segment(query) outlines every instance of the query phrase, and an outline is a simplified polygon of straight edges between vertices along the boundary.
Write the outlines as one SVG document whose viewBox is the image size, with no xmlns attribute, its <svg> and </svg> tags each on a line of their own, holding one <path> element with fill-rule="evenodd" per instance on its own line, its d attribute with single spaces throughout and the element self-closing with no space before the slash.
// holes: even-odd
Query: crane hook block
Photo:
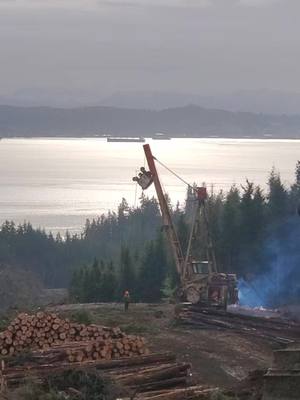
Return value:
<svg viewBox="0 0 300 400">
<path fill-rule="evenodd" d="M 145 190 L 151 185 L 153 181 L 153 177 L 150 171 L 145 171 L 147 170 L 143 167 L 141 167 L 138 176 L 133 177 L 132 180 L 136 182 L 141 186 L 143 190 Z"/>
</svg>

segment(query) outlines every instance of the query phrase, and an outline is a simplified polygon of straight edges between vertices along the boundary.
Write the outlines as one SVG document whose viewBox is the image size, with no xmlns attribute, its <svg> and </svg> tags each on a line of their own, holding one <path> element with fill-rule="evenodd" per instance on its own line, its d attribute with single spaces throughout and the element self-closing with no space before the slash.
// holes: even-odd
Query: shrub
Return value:
<svg viewBox="0 0 300 400">
<path fill-rule="evenodd" d="M 72 313 L 70 317 L 72 321 L 82 324 L 88 325 L 93 323 L 93 319 L 91 314 L 87 310 L 81 309 L 83 310 L 79 310 Z"/>
</svg>

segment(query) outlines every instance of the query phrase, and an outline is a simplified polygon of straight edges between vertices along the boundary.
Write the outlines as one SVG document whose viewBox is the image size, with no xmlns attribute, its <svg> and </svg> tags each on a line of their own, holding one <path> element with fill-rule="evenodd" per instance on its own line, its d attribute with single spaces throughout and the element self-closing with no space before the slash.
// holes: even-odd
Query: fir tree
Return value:
<svg viewBox="0 0 300 400">
<path fill-rule="evenodd" d="M 271 220 L 275 221 L 287 215 L 288 207 L 288 195 L 287 191 L 281 181 L 280 174 L 273 168 L 270 174 L 268 182 L 269 189 L 268 198 L 268 207 Z"/>
<path fill-rule="evenodd" d="M 112 262 L 109 262 L 105 267 L 105 268 L 102 274 L 101 289 L 101 297 L 100 301 L 107 302 L 111 302 L 115 300 L 115 296 L 117 287 L 116 277 L 115 275 L 114 266 Z"/>
<path fill-rule="evenodd" d="M 162 291 L 166 275 L 167 263 L 163 240 L 162 235 L 159 235 L 156 241 L 151 241 L 146 248 L 141 267 L 139 277 L 139 294 L 142 301 L 151 302 L 156 302 L 161 300 L 163 294 Z"/>
<path fill-rule="evenodd" d="M 239 192 L 237 188 L 233 185 L 227 195 L 225 200 L 222 218 L 222 238 L 221 251 L 223 254 L 223 261 L 225 270 L 229 271 L 233 271 L 235 266 L 237 262 L 238 252 L 238 247 L 240 236 L 241 217 L 240 202 L 241 201 Z"/>
<path fill-rule="evenodd" d="M 291 214 L 297 213 L 300 217 L 300 161 L 298 161 L 296 165 L 295 174 L 295 183 L 291 186 L 290 195 L 290 199 L 289 204 L 290 202 L 290 208 L 289 210 Z"/>
<path fill-rule="evenodd" d="M 123 246 L 121 250 L 120 258 L 119 271 L 120 280 L 119 281 L 119 296 L 122 297 L 123 293 L 127 290 L 129 291 L 131 296 L 134 297 L 134 293 L 136 288 L 136 284 L 135 269 L 133 265 L 129 249 L 128 247 Z"/>
</svg>

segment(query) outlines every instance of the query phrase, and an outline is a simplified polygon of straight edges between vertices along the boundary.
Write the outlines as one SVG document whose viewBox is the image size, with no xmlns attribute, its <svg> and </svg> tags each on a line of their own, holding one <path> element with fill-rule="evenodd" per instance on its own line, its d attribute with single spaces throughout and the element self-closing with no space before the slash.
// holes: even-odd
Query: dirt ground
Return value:
<svg viewBox="0 0 300 400">
<path fill-rule="evenodd" d="M 174 323 L 174 306 L 168 304 L 164 305 L 146 304 L 131 304 L 129 311 L 125 314 L 122 304 L 86 304 L 84 305 L 66 305 L 58 306 L 51 309 L 66 315 L 70 315 L 87 310 L 93 322 L 109 326 L 119 326 L 127 333 L 143 335 L 147 338 L 150 349 L 154 351 L 171 351 L 177 354 L 178 360 L 192 363 L 193 381 L 223 388 L 234 388 L 253 370 L 270 368 L 272 360 L 272 347 L 262 339 L 217 329 L 196 329 L 179 326 Z"/>
</svg>

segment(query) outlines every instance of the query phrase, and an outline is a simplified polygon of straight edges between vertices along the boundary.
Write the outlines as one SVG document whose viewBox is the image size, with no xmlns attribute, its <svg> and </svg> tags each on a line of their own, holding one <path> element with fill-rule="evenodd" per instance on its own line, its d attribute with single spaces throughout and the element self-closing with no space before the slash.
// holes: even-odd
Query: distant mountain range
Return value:
<svg viewBox="0 0 300 400">
<path fill-rule="evenodd" d="M 280 115 L 283 114 L 300 114 L 300 93 L 294 93 L 270 90 L 265 89 L 259 90 L 248 90 L 240 91 L 228 94 L 210 95 L 154 91 L 138 91 L 118 92 L 106 97 L 101 94 L 81 91 L 71 91 L 60 89 L 29 89 L 19 91 L 11 96 L 0 96 L 0 104 L 5 105 L 33 107 L 36 106 L 44 106 L 69 108 L 93 106 L 101 106 L 122 108 L 152 110 L 160 110 L 171 108 L 184 107 L 193 104 L 205 108 L 219 109 L 229 111 L 239 111 Z"/>
<path fill-rule="evenodd" d="M 7 137 L 22 136 L 26 137 L 39 136 L 53 136 L 86 137 L 105 134 L 121 136 L 151 136 L 156 132 L 162 132 L 167 133 L 173 137 L 247 137 L 256 138 L 273 136 L 275 138 L 300 138 L 300 115 L 278 115 L 258 114 L 246 112 L 235 112 L 213 109 L 207 109 L 193 105 L 166 109 L 160 111 L 106 107 L 85 107 L 68 109 L 44 107 L 26 107 L 0 106 L 0 136 Z"/>
<path fill-rule="evenodd" d="M 169 108 L 182 107 L 193 104 L 206 108 L 219 109 L 229 111 L 238 111 L 273 114 L 300 114 L 300 93 L 292 93 L 266 90 L 248 91 L 244 90 L 230 94 L 215 95 L 207 96 L 192 94 L 157 92 L 124 92 L 116 93 L 102 100 L 101 105 L 116 107 L 158 110 Z"/>
</svg>

